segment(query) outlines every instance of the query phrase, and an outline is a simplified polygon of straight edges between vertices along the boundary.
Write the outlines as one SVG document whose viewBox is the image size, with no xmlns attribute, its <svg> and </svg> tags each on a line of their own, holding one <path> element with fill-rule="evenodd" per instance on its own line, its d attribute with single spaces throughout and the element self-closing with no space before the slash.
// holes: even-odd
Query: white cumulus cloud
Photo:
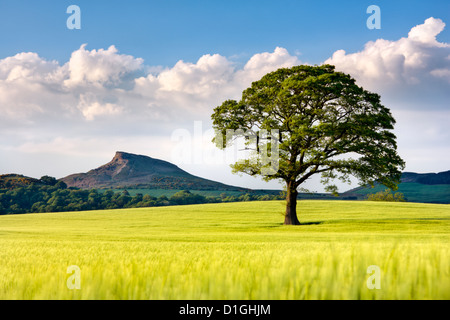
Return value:
<svg viewBox="0 0 450 320">
<path fill-rule="evenodd" d="M 450 118 L 450 44 L 438 41 L 437 37 L 445 29 L 445 23 L 439 19 L 431 17 L 409 31 L 408 36 L 395 40 L 380 39 L 367 43 L 362 51 L 354 53 L 347 53 L 343 50 L 338 50 L 325 63 L 336 65 L 336 69 L 350 74 L 366 89 L 380 94 L 383 104 L 390 108 L 397 121 L 395 132 L 398 138 L 399 153 L 406 161 L 406 170 L 422 172 L 427 171 L 432 172 L 448 170 L 448 164 L 444 162 L 450 155 L 450 148 L 447 142 L 450 136 L 449 126 Z"/>
<path fill-rule="evenodd" d="M 437 41 L 436 36 L 443 31 L 445 27 L 445 23 L 442 20 L 429 17 L 423 24 L 413 27 L 408 34 L 408 39 L 415 41 L 422 44 L 427 44 L 431 46 L 448 47 L 448 45 Z"/>
<path fill-rule="evenodd" d="M 93 121 L 96 117 L 100 116 L 115 115 L 121 114 L 124 108 L 119 105 L 112 103 L 101 103 L 98 101 L 94 100 L 88 95 L 81 94 L 79 103 L 77 107 L 82 113 L 86 120 Z"/>
<path fill-rule="evenodd" d="M 89 51 L 85 49 L 87 44 L 83 44 L 79 49 L 73 52 L 71 58 L 67 64 L 68 78 L 64 81 L 64 85 L 70 88 L 78 86 L 85 86 L 90 85 L 99 86 L 110 85 L 117 86 L 123 81 L 126 76 L 140 70 L 142 66 L 143 60 L 129 55 L 118 54 L 118 50 L 112 45 L 106 50 L 102 49 Z"/>
<path fill-rule="evenodd" d="M 363 86 L 371 91 L 382 92 L 387 96 L 412 108 L 424 107 L 423 103 L 428 103 L 427 108 L 438 109 L 446 109 L 448 104 L 444 101 L 450 99 L 450 91 L 448 87 L 450 64 L 448 57 L 450 53 L 450 44 L 439 42 L 436 38 L 446 25 L 442 20 L 430 17 L 423 23 L 412 28 L 406 37 L 393 41 L 381 39 L 367 43 L 362 51 L 354 53 L 347 53 L 343 50 L 338 50 L 329 59 L 323 62 L 335 65 L 337 69 L 350 74 Z M 430 102 L 430 95 L 426 92 L 435 92 L 438 96 Z M 422 105 L 417 104 L 417 99 L 421 100 Z"/>
<path fill-rule="evenodd" d="M 301 64 L 298 58 L 289 54 L 289 52 L 285 48 L 277 47 L 273 53 L 266 52 L 257 54 L 251 57 L 242 70 L 238 71 L 236 75 L 237 80 L 241 82 L 245 87 L 249 86 L 251 82 L 259 79 L 263 76 L 268 73 L 276 70 L 279 68 L 288 68 L 297 65 Z"/>
</svg>

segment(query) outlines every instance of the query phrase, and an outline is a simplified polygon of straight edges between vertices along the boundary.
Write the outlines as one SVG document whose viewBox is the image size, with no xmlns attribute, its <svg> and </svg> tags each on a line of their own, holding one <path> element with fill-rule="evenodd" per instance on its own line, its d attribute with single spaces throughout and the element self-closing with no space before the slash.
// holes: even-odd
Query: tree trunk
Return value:
<svg viewBox="0 0 450 320">
<path fill-rule="evenodd" d="M 287 185 L 286 205 L 286 209 L 284 225 L 300 225 L 300 223 L 297 217 L 296 206 L 297 208 L 297 198 L 298 192 L 293 182 L 288 182 Z"/>
</svg>

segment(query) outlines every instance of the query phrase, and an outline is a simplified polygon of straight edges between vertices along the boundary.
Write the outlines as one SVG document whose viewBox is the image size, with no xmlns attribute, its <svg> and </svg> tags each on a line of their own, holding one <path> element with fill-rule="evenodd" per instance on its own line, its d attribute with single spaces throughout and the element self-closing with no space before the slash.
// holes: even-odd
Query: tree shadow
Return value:
<svg viewBox="0 0 450 320">
<path fill-rule="evenodd" d="M 319 225 L 324 223 L 326 221 L 311 221 L 307 222 L 300 222 L 301 227 L 303 225 Z"/>
<path fill-rule="evenodd" d="M 300 225 L 298 226 L 318 225 L 325 223 L 325 221 L 310 221 L 306 222 L 300 222 Z M 284 223 L 276 223 L 278 224 L 267 226 L 265 227 L 267 228 L 275 228 L 285 226 Z"/>
</svg>

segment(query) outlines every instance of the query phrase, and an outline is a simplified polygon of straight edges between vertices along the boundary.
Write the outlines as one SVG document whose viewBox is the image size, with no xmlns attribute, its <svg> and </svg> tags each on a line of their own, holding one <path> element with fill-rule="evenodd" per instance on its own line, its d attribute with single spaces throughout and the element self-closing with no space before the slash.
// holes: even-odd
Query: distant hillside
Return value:
<svg viewBox="0 0 450 320">
<path fill-rule="evenodd" d="M 113 159 L 108 163 L 86 173 L 73 174 L 61 179 L 68 187 L 74 187 L 82 189 L 133 189 L 135 193 L 146 194 L 158 197 L 164 195 L 170 197 L 175 193 L 182 190 L 200 191 L 203 196 L 230 196 L 238 197 L 246 193 L 258 196 L 268 195 L 272 196 L 280 194 L 281 190 L 253 190 L 224 184 L 192 175 L 169 162 L 141 155 L 137 155 L 123 152 L 117 152 Z M 403 193 L 407 201 L 414 202 L 450 204 L 450 171 L 435 173 L 423 173 L 403 172 L 397 192 Z M 298 199 L 364 200 L 368 194 L 376 193 L 387 188 L 382 185 L 375 185 L 374 189 L 368 186 L 355 188 L 340 194 L 337 198 L 330 194 L 322 193 L 300 193 Z M 57 183 L 56 179 L 46 176 L 40 179 L 36 179 L 17 174 L 0 175 L 0 189 L 11 189 L 29 186 L 33 184 L 44 185 L 53 185 Z"/>
<path fill-rule="evenodd" d="M 427 185 L 450 184 L 450 170 L 448 171 L 437 173 L 428 173 L 422 174 L 410 172 L 406 172 L 402 173 L 401 183 L 402 182 L 407 182 L 409 183 L 414 182 Z"/>
<path fill-rule="evenodd" d="M 4 175 L 0 175 L 0 189 L 12 189 L 21 187 L 25 187 L 35 183 L 40 183 L 40 180 L 32 178 L 17 174 L 6 174 Z"/>
<path fill-rule="evenodd" d="M 403 193 L 407 201 L 412 202 L 433 203 L 450 204 L 450 171 L 446 171 L 444 172 L 419 174 L 421 173 L 404 172 L 401 178 L 401 182 L 398 186 L 397 192 Z M 374 189 L 369 186 L 355 188 L 344 193 L 341 195 L 349 197 L 352 196 L 358 199 L 364 199 L 369 194 L 377 193 L 386 189 L 386 187 L 382 185 L 375 185 Z"/>
<path fill-rule="evenodd" d="M 230 190 L 243 191 L 247 189 L 227 185 L 195 176 L 188 173 L 177 166 L 169 162 L 141 155 L 137 155 L 124 152 L 116 152 L 116 154 L 110 162 L 96 169 L 90 170 L 89 172 L 70 175 L 60 180 L 66 183 L 68 187 L 76 187 L 84 189 L 101 188 L 124 188 L 128 187 L 168 189 L 184 189 L 207 190 Z"/>
</svg>

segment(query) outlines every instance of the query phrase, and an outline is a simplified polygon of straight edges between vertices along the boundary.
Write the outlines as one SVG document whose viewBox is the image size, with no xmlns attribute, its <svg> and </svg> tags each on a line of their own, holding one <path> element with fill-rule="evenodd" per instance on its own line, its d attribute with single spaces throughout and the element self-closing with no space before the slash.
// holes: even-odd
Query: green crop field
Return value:
<svg viewBox="0 0 450 320">
<path fill-rule="evenodd" d="M 145 195 L 147 194 L 154 197 L 158 197 L 165 196 L 169 198 L 178 192 L 185 190 L 186 189 L 126 189 L 130 195 L 133 196 L 140 193 L 140 194 Z M 191 193 L 198 194 L 204 196 L 219 197 L 223 194 L 227 196 L 234 196 L 238 197 L 246 192 L 234 191 L 212 190 L 190 190 Z M 112 191 L 119 192 L 125 189 L 114 189 Z M 100 190 L 103 191 L 105 190 Z"/>
<path fill-rule="evenodd" d="M 33 214 L 0 216 L 0 299 L 250 299 L 450 299 L 450 206 L 433 204 L 335 201 L 299 201 L 298 208 L 301 226 L 282 226 L 284 201 L 267 201 L 212 204 L 87 212 Z M 372 272 L 369 266 L 376 266 L 380 273 Z M 80 268 L 74 274 L 68 266 Z M 379 283 L 379 289 L 367 285 Z"/>
</svg>

